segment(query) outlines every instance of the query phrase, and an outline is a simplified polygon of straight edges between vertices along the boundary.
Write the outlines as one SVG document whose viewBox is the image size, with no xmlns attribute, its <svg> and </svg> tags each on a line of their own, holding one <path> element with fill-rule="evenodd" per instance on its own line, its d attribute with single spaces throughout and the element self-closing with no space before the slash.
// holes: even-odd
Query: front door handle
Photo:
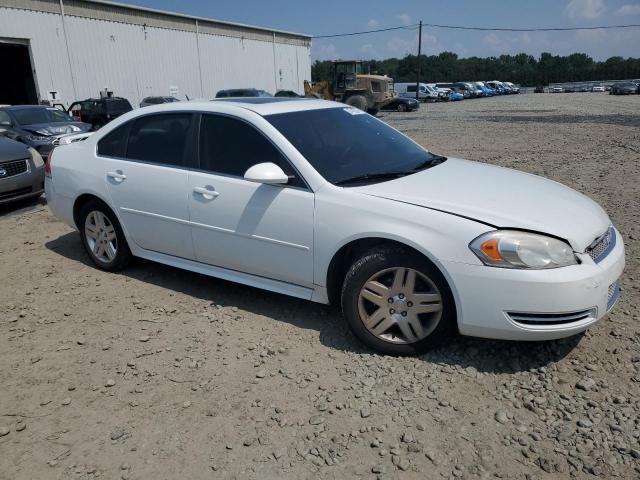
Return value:
<svg viewBox="0 0 640 480">
<path fill-rule="evenodd" d="M 211 200 L 219 196 L 219 192 L 218 192 L 212 187 L 206 188 L 208 187 L 195 187 L 193 190 L 194 192 L 199 194 L 203 196 L 206 200 Z"/>
<path fill-rule="evenodd" d="M 114 172 L 107 172 L 107 176 L 112 179 L 119 183 L 123 182 L 127 177 L 121 170 L 118 170 Z"/>
</svg>

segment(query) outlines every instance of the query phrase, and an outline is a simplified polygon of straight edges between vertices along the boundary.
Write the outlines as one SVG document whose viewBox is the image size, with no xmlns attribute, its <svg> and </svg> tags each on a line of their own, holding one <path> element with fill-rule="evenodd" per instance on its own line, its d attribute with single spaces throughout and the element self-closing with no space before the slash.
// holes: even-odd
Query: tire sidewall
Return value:
<svg viewBox="0 0 640 480">
<path fill-rule="evenodd" d="M 451 335 L 457 332 L 457 317 L 454 299 L 448 284 L 441 272 L 426 258 L 403 249 L 393 248 L 384 248 L 371 251 L 360 257 L 352 266 L 346 276 L 342 291 L 341 300 L 343 315 L 355 336 L 370 348 L 380 353 L 392 355 L 413 355 L 421 353 L 431 348 L 442 345 Z M 443 311 L 439 324 L 428 337 L 412 344 L 395 344 L 378 338 L 367 329 L 360 318 L 358 306 L 358 300 L 360 291 L 365 282 L 375 274 L 385 269 L 394 267 L 405 267 L 412 268 L 421 272 L 430 278 L 436 285 L 442 296 Z"/>
</svg>

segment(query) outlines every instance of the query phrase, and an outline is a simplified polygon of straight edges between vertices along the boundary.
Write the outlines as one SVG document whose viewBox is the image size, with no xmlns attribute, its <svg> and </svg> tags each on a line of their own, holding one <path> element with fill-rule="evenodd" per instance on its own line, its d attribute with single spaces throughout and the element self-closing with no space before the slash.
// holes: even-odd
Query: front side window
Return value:
<svg viewBox="0 0 640 480">
<path fill-rule="evenodd" d="M 10 118 L 9 114 L 4 111 L 0 111 L 0 124 L 4 124 L 8 125 L 12 124 L 11 118 Z"/>
<path fill-rule="evenodd" d="M 118 127 L 99 140 L 97 146 L 97 151 L 98 155 L 103 156 L 119 158 L 124 158 L 125 156 L 127 137 L 128 131 L 131 125 L 131 122 Z"/>
<path fill-rule="evenodd" d="M 133 121 L 128 138 L 126 153 L 127 159 L 144 161 L 179 167 L 187 165 L 186 149 L 192 117 L 190 113 L 165 113 L 140 117 Z"/>
<path fill-rule="evenodd" d="M 445 158 L 430 153 L 385 123 L 365 113 L 353 108 L 344 108 L 329 108 L 269 115 L 265 117 L 274 127 L 278 129 L 325 179 L 334 184 L 345 184 L 358 181 L 372 181 L 383 176 L 394 177 L 404 176 L 441 163 Z"/>
<path fill-rule="evenodd" d="M 371 87 L 373 92 L 381 92 L 381 82 L 377 81 L 372 81 L 371 83 Z"/>
<path fill-rule="evenodd" d="M 304 185 L 282 154 L 264 135 L 252 126 L 241 120 L 227 116 L 204 114 L 201 121 L 199 147 L 200 168 L 209 172 L 242 177 L 248 169 L 256 164 L 270 162 L 280 166 L 287 175 L 293 177 L 289 184 L 296 186 Z"/>
</svg>

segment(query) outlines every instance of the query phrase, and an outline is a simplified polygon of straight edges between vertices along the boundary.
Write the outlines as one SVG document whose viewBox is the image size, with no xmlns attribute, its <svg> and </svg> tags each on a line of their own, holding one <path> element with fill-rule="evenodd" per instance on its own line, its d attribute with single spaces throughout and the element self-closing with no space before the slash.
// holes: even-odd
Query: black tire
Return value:
<svg viewBox="0 0 640 480">
<path fill-rule="evenodd" d="M 371 109 L 367 109 L 367 113 L 368 113 L 373 116 L 378 115 L 376 114 L 380 111 L 379 110 L 378 108 L 369 108 Z"/>
<path fill-rule="evenodd" d="M 450 337 L 457 332 L 457 316 L 453 296 L 446 280 L 440 271 L 426 258 L 407 249 L 393 246 L 384 246 L 372 249 L 364 254 L 354 262 L 346 274 L 341 293 L 341 305 L 343 315 L 354 335 L 366 346 L 380 353 L 390 355 L 416 355 L 438 346 L 445 344 Z M 442 312 L 439 322 L 433 331 L 424 338 L 414 343 L 395 343 L 380 338 L 368 330 L 361 319 L 359 311 L 359 298 L 362 287 L 371 277 L 382 271 L 394 267 L 404 267 L 413 269 L 425 275 L 437 286 L 442 298 Z"/>
<path fill-rule="evenodd" d="M 405 112 L 407 109 L 406 105 L 402 103 L 400 103 L 399 105 L 398 103 L 397 110 L 399 112 Z"/>
<path fill-rule="evenodd" d="M 353 95 L 349 97 L 348 97 L 345 103 L 350 106 L 357 108 L 364 111 L 367 111 L 367 107 L 368 105 L 366 97 L 362 95 Z"/>
<path fill-rule="evenodd" d="M 133 257 L 129 248 L 124 234 L 117 218 L 110 208 L 102 201 L 96 199 L 91 200 L 84 204 L 80 210 L 78 217 L 78 228 L 85 250 L 95 266 L 103 270 L 112 272 L 121 270 L 127 266 Z M 112 225 L 115 232 L 116 244 L 115 257 L 109 261 L 102 260 L 95 254 L 90 245 L 86 234 L 85 227 L 88 216 L 93 212 L 99 212 L 106 217 L 110 225 Z"/>
</svg>

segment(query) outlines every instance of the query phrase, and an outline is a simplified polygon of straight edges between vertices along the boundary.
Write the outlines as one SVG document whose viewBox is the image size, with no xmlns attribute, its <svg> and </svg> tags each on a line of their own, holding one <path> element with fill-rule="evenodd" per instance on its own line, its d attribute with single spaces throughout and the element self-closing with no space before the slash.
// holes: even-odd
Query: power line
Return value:
<svg viewBox="0 0 640 480">
<path fill-rule="evenodd" d="M 311 38 L 332 38 L 337 37 L 352 36 L 366 34 L 382 32 L 388 31 L 405 29 L 406 30 L 414 30 L 418 27 L 418 23 L 410 25 L 393 27 L 381 29 L 372 30 L 356 32 L 338 34 L 324 35 L 316 35 Z"/>
<path fill-rule="evenodd" d="M 491 31 L 514 32 L 542 32 L 565 31 L 595 30 L 606 29 L 611 29 L 634 28 L 640 27 L 640 24 L 612 25 L 601 26 L 569 27 L 533 28 L 515 28 L 481 27 L 474 27 L 437 24 L 422 23 L 424 27 L 478 31 Z M 416 30 L 419 24 L 413 24 L 406 26 L 400 26 L 381 29 L 347 33 L 326 35 L 318 35 L 311 37 L 315 39 L 322 38 L 329 38 L 351 36 L 405 29 L 406 30 Z"/>
</svg>

